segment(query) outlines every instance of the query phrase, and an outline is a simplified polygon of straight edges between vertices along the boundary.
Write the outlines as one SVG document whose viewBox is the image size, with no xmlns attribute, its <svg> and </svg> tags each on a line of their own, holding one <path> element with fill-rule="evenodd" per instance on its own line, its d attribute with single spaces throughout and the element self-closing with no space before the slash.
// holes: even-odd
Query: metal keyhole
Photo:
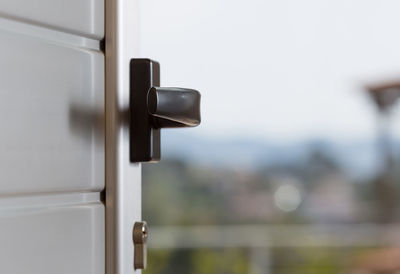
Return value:
<svg viewBox="0 0 400 274">
<path fill-rule="evenodd" d="M 146 268 L 147 258 L 147 239 L 148 235 L 147 228 L 147 223 L 143 221 L 144 222 L 136 222 L 134 225 L 133 231 L 134 253 L 134 269 L 144 269 Z"/>
</svg>

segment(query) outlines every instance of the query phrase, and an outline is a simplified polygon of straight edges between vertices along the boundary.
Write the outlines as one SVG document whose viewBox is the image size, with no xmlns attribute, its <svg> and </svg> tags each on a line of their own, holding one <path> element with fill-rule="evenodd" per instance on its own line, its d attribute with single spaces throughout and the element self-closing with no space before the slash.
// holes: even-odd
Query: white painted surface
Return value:
<svg viewBox="0 0 400 274">
<path fill-rule="evenodd" d="M 106 229 L 106 274 L 126 274 L 141 273 L 140 269 L 134 272 L 133 263 L 133 245 L 132 232 L 134 223 L 141 220 L 141 164 L 131 164 L 129 160 L 129 128 L 128 124 L 129 96 L 129 63 L 131 58 L 137 56 L 138 48 L 138 0 L 108 0 L 106 4 L 106 133 Z"/>
<path fill-rule="evenodd" d="M 0 16 L 26 22 L 76 34 L 93 38 L 100 39 L 104 36 L 104 0 L 37 0 L 33 1 L 21 0 L 0 0 Z"/>
<path fill-rule="evenodd" d="M 98 202 L 84 205 L 49 207 L 45 206 L 15 207 L 0 210 L 0 273 L 29 274 L 35 273 L 46 274 L 95 274 L 104 273 L 104 206 Z"/>
<path fill-rule="evenodd" d="M 0 195 L 20 193 L 71 191 L 100 191 L 104 186 L 104 70 L 104 56 L 98 52 L 60 46 L 37 39 L 11 33 L 0 31 L 0 111 Z"/>
<path fill-rule="evenodd" d="M 105 184 L 105 154 L 104 55 L 100 50 L 100 40 L 104 35 L 104 1 L 92 0 L 40 0 L 36 1 L 2 0 L 0 4 L 0 212 L 0 273 L 25 274 L 52 274 L 56 273 L 105 274 L 105 207 L 100 201 L 100 194 Z"/>
</svg>

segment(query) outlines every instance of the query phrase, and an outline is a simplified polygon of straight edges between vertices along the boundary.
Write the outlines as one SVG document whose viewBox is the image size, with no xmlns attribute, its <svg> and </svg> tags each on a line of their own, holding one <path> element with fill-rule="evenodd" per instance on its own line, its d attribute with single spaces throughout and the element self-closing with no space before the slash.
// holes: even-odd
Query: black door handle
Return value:
<svg viewBox="0 0 400 274">
<path fill-rule="evenodd" d="M 148 112 L 155 117 L 154 122 L 154 127 L 159 128 L 182 127 L 193 127 L 199 125 L 201 120 L 200 117 L 200 100 L 201 94 L 197 91 L 192 89 L 174 88 L 153 87 L 148 91 L 147 100 Z"/>
<path fill-rule="evenodd" d="M 160 160 L 160 128 L 189 127 L 200 125 L 200 93 L 194 89 L 172 88 L 164 88 L 160 87 L 160 71 L 158 63 L 149 59 L 132 59 L 130 63 L 130 158 L 131 162 L 152 162 Z"/>
</svg>

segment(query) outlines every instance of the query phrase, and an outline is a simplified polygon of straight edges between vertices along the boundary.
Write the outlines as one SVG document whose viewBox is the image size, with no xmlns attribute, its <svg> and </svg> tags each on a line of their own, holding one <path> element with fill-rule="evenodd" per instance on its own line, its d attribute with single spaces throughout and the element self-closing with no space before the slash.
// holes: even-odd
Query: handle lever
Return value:
<svg viewBox="0 0 400 274">
<path fill-rule="evenodd" d="M 155 128 L 192 127 L 199 125 L 201 121 L 200 114 L 200 100 L 201 94 L 197 91 L 192 89 L 176 88 L 153 87 L 148 91 L 147 98 L 148 113 L 155 117 L 153 120 Z"/>
</svg>

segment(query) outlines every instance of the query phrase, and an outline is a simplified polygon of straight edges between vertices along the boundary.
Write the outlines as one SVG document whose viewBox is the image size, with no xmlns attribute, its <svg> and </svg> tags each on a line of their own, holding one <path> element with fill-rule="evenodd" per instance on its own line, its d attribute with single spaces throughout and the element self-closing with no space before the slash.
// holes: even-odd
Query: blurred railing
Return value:
<svg viewBox="0 0 400 274">
<path fill-rule="evenodd" d="M 362 224 L 342 225 L 252 225 L 217 226 L 170 226 L 152 227 L 149 232 L 149 249 L 178 249 L 217 248 L 247 248 L 250 252 L 250 273 L 271 273 L 270 268 L 270 252 L 271 248 L 288 247 L 350 247 L 357 248 L 362 247 L 381 246 L 400 247 L 400 224 L 377 224 L 366 223 Z"/>
<path fill-rule="evenodd" d="M 149 232 L 149 248 L 210 248 L 233 247 L 316 247 L 322 246 L 337 247 L 358 247 L 380 245 L 400 246 L 400 224 L 386 224 L 384 225 L 372 224 L 334 225 L 246 225 L 224 226 L 172 226 L 152 227 Z"/>
</svg>

